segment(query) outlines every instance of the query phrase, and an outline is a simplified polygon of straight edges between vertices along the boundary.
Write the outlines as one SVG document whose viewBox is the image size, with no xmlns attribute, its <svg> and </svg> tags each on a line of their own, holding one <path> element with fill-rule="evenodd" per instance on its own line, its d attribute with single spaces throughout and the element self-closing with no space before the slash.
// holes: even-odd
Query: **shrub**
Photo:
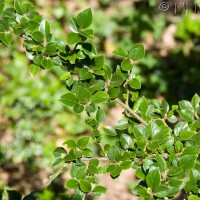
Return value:
<svg viewBox="0 0 200 200">
<path fill-rule="evenodd" d="M 196 93 L 191 101 L 182 100 L 176 105 L 170 106 L 165 100 L 149 99 L 139 95 L 141 87 L 140 77 L 133 74 L 134 63 L 144 57 L 144 47 L 140 44 L 136 44 L 127 51 L 118 47 L 113 53 L 123 59 L 119 65 L 112 67 L 106 65 L 104 55 L 98 55 L 93 41 L 95 35 L 90 27 L 92 20 L 92 10 L 88 8 L 78 14 L 76 18 L 70 19 L 69 26 L 72 32 L 67 35 L 67 43 L 53 37 L 51 31 L 49 22 L 36 12 L 35 8 L 29 3 L 21 5 L 19 0 L 14 0 L 14 8 L 1 9 L 0 32 L 0 41 L 8 46 L 12 45 L 13 34 L 20 36 L 24 39 L 25 54 L 31 62 L 29 69 L 31 76 L 35 76 L 42 69 L 60 68 L 64 71 L 61 77 L 66 86 L 66 93 L 60 97 L 60 101 L 76 113 L 85 112 L 88 116 L 85 122 L 92 130 L 91 136 L 81 137 L 78 141 L 70 140 L 65 141 L 62 147 L 57 147 L 53 153 L 55 158 L 51 164 L 59 169 L 51 177 L 47 185 L 58 175 L 69 168 L 71 177 L 66 183 L 66 188 L 74 190 L 73 199 L 84 199 L 89 193 L 98 196 L 106 191 L 105 187 L 98 185 L 98 174 L 109 173 L 112 178 L 118 177 L 122 171 L 131 168 L 135 169 L 135 174 L 138 179 L 138 184 L 131 188 L 132 193 L 144 199 L 171 199 L 182 190 L 190 200 L 199 199 L 199 189 L 200 171 L 199 155 L 200 121 L 199 117 L 200 111 L 200 98 Z M 104 105 L 114 102 L 124 107 L 124 116 L 114 128 L 104 124 L 105 116 Z M 116 138 L 115 144 L 103 143 L 102 139 L 106 136 Z M 99 156 L 94 155 L 93 148 L 96 144 L 99 148 Z M 105 165 L 100 164 L 100 159 L 107 159 L 110 163 Z M 8 190 L 8 196 L 16 195 L 13 191 Z M 21 199 L 19 193 L 17 198 Z"/>
</svg>

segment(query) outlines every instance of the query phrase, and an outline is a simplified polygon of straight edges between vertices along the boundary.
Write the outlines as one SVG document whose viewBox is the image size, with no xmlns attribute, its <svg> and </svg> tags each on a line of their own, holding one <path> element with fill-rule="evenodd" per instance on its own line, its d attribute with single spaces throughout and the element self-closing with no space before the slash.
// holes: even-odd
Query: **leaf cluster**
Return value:
<svg viewBox="0 0 200 200">
<path fill-rule="evenodd" d="M 104 55 L 99 55 L 92 40 L 95 35 L 90 27 L 93 16 L 90 8 L 83 11 L 69 21 L 69 26 L 72 32 L 67 35 L 67 43 L 53 37 L 49 22 L 36 12 L 34 7 L 30 4 L 21 5 L 19 1 L 15 0 L 14 8 L 7 8 L 2 12 L 0 22 L 0 41 L 6 45 L 11 46 L 13 34 L 21 36 L 24 40 L 25 52 L 31 63 L 29 70 L 31 75 L 35 76 L 40 70 L 60 67 L 63 71 L 61 78 L 66 86 L 66 93 L 61 96 L 60 100 L 65 106 L 69 107 L 76 113 L 85 112 L 88 116 L 85 122 L 92 130 L 92 135 L 80 138 L 77 142 L 73 140 L 67 140 L 64 147 L 57 147 L 53 153 L 55 157 L 51 166 L 61 166 L 64 172 L 66 165 L 70 170 L 71 178 L 66 183 L 66 188 L 75 190 L 74 199 L 84 199 L 87 194 L 99 195 L 105 192 L 106 188 L 98 185 L 98 174 L 109 173 L 113 179 L 118 177 L 123 170 L 133 168 L 138 179 L 137 185 L 131 189 L 132 193 L 144 199 L 161 199 L 172 198 L 182 190 L 189 194 L 189 199 L 198 199 L 199 194 L 200 166 L 199 160 L 200 134 L 200 122 L 199 118 L 200 110 L 200 98 L 196 93 L 191 101 L 181 101 L 176 105 L 170 106 L 165 100 L 149 99 L 139 96 L 139 89 L 141 89 L 141 78 L 133 73 L 134 63 L 144 57 L 144 47 L 140 44 L 136 44 L 128 50 L 118 48 L 113 53 L 122 58 L 121 64 L 113 67 L 106 65 Z M 124 109 L 124 116 L 114 128 L 105 124 L 105 115 L 103 104 L 117 101 Z M 115 144 L 102 144 L 102 138 L 106 135 L 116 138 Z M 100 157 L 95 157 L 92 146 L 100 145 Z M 108 163 L 103 165 L 99 163 L 101 159 L 107 159 Z"/>
</svg>

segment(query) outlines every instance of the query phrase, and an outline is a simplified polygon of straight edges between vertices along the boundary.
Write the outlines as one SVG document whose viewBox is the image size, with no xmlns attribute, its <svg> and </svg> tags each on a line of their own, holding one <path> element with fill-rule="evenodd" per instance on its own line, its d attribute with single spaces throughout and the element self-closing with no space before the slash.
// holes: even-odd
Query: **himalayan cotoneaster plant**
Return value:
<svg viewBox="0 0 200 200">
<path fill-rule="evenodd" d="M 46 186 L 56 177 L 63 172 L 69 169 L 71 178 L 67 180 L 65 187 L 74 190 L 72 199 L 79 200 L 85 199 L 89 195 L 98 196 L 106 192 L 106 188 L 98 184 L 98 175 L 109 173 L 113 179 L 117 178 L 123 170 L 134 169 L 137 182 L 130 189 L 134 196 L 138 196 L 142 199 L 171 199 L 181 193 L 190 200 L 198 200 L 200 195 L 199 185 L 200 177 L 200 164 L 199 160 L 200 140 L 200 98 L 196 93 L 190 101 L 182 100 L 176 105 L 170 106 L 166 100 L 148 99 L 140 95 L 141 83 L 140 76 L 136 76 L 133 72 L 135 62 L 143 58 L 144 54 L 144 48 L 142 44 L 135 44 L 128 50 L 118 48 L 113 52 L 121 61 L 118 65 L 112 66 L 105 65 L 105 58 L 103 54 L 98 54 L 94 42 L 94 33 L 90 26 L 92 22 L 92 10 L 88 8 L 78 14 L 76 18 L 71 18 L 68 23 L 71 32 L 67 34 L 67 41 L 62 41 L 54 37 L 51 33 L 50 23 L 40 15 L 32 4 L 28 3 L 23 4 L 19 1 L 15 0 L 12 8 L 5 8 L 4 1 L 0 0 L 0 35 L 1 49 L 4 45 L 12 46 L 13 38 L 21 37 L 23 41 L 24 52 L 30 61 L 29 73 L 33 77 L 41 70 L 62 69 L 63 73 L 60 78 L 66 87 L 66 93 L 61 96 L 59 100 L 70 110 L 77 114 L 85 112 L 87 116 L 85 122 L 91 129 L 91 135 L 82 137 L 77 140 L 66 140 L 62 147 L 57 147 L 53 153 L 55 157 L 51 165 L 56 169 Z M 124 108 L 123 116 L 114 127 L 105 124 L 105 108 L 114 103 L 118 104 Z M 3 190 L 2 194 L 10 196 L 12 191 Z M 18 194 L 18 200 L 23 198 Z M 44 90 L 49 88 L 44 85 Z M 101 160 L 108 160 L 102 163 Z"/>
</svg>

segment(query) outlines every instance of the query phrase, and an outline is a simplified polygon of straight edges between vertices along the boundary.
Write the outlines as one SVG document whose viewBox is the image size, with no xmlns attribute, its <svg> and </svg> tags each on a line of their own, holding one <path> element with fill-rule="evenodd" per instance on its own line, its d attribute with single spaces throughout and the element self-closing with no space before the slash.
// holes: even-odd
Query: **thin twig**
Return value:
<svg viewBox="0 0 200 200">
<path fill-rule="evenodd" d="M 142 124 L 147 125 L 146 121 L 145 121 L 137 114 L 128 106 L 121 101 L 121 100 L 117 98 L 115 101 L 128 111 L 133 117 L 142 123 Z"/>
<path fill-rule="evenodd" d="M 61 166 L 55 173 L 50 176 L 46 183 L 43 184 L 42 188 L 45 188 L 49 186 L 54 179 L 62 173 L 63 169 L 65 166 L 64 161 L 62 161 L 60 165 Z"/>
<path fill-rule="evenodd" d="M 82 158 L 81 161 L 90 161 L 92 159 L 98 159 L 100 161 L 108 161 L 110 160 L 106 157 L 93 157 L 89 158 Z"/>
<path fill-rule="evenodd" d="M 199 119 L 199 117 L 197 113 L 195 111 L 194 116 L 197 118 L 195 119 Z"/>
</svg>

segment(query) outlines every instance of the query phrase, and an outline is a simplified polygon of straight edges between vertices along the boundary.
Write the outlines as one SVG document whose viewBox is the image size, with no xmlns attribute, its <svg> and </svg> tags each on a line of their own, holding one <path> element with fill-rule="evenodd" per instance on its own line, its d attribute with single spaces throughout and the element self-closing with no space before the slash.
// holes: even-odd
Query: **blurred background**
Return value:
<svg viewBox="0 0 200 200">
<path fill-rule="evenodd" d="M 113 56 L 112 51 L 119 47 L 129 49 L 134 43 L 141 43 L 145 45 L 146 54 L 140 63 L 135 64 L 135 73 L 141 75 L 143 84 L 141 94 L 149 98 L 166 99 L 171 105 L 176 103 L 182 99 L 190 99 L 196 93 L 200 94 L 200 1 L 182 1 L 130 0 L 35 0 L 30 1 L 38 7 L 38 12 L 51 22 L 53 36 L 66 41 L 66 35 L 69 31 L 67 23 L 70 18 L 82 10 L 92 6 L 94 18 L 92 26 L 95 32 L 95 42 L 99 52 L 104 52 L 107 58 L 106 62 L 111 65 L 114 66 L 120 63 L 119 59 Z M 52 160 L 52 151 L 65 140 L 71 138 L 75 139 L 82 135 L 87 134 L 88 128 L 84 122 L 85 115 L 74 115 L 62 105 L 58 100 L 61 95 L 65 93 L 65 87 L 63 82 L 58 79 L 61 71 L 53 69 L 47 72 L 43 70 L 35 79 L 31 78 L 28 72 L 29 61 L 26 58 L 23 52 L 22 41 L 16 38 L 11 48 L 7 48 L 2 45 L 0 47 L 0 188 L 6 185 L 14 188 L 26 194 L 33 190 L 40 188 L 44 181 L 52 171 L 50 164 Z M 67 199 L 67 197 L 57 197 L 57 193 L 66 191 L 63 186 L 62 177 L 54 181 L 48 189 L 41 192 L 38 197 L 39 200 Z M 11 5 L 12 0 L 6 0 L 7 6 Z M 113 116 L 111 120 L 115 120 Z"/>
</svg>

